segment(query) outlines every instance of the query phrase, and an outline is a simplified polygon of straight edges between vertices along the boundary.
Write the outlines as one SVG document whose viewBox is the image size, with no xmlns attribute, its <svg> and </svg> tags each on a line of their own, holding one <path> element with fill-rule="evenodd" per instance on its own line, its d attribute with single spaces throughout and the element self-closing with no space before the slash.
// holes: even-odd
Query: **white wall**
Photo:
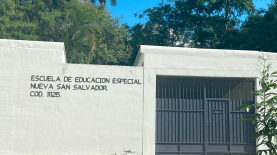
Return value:
<svg viewBox="0 0 277 155">
<path fill-rule="evenodd" d="M 198 77 L 221 77 L 244 78 L 256 79 L 261 76 L 257 70 L 259 59 L 263 58 L 263 54 L 267 56 L 269 63 L 272 63 L 272 67 L 271 71 L 277 71 L 277 54 L 273 53 L 264 53 L 256 51 L 248 51 L 226 50 L 204 49 L 185 48 L 175 47 L 147 46 L 143 45 L 140 49 L 140 54 L 144 56 L 140 62 L 144 62 L 144 119 L 143 126 L 144 130 L 143 135 L 143 151 L 145 155 L 153 155 L 155 152 L 155 129 L 155 125 L 156 99 L 156 77 L 161 75 L 165 76 Z M 261 89 L 258 85 L 258 79 L 256 82 L 257 89 Z"/>
<path fill-rule="evenodd" d="M 65 63 L 64 43 L 23 41 L 17 40 L 0 40 L 0 154 L 11 155 L 49 155 L 110 155 L 114 154 L 121 155 L 130 150 L 132 154 L 155 155 L 155 149 L 156 77 L 161 75 L 174 76 L 225 77 L 241 77 L 255 79 L 260 76 L 257 70 L 258 59 L 262 57 L 262 53 L 255 51 L 214 50 L 149 46 L 141 46 L 140 57 L 136 60 L 136 64 L 143 67 L 111 66 L 70 64 Z M 108 90 L 74 90 L 74 85 L 100 85 L 96 83 L 74 82 L 76 77 L 109 78 L 110 82 L 100 84 L 105 86 Z M 49 76 L 55 79 L 59 77 L 61 81 L 31 81 L 36 76 Z M 140 80 L 135 84 L 113 83 L 113 78 Z M 30 86 L 39 83 L 53 85 L 53 89 L 35 89 Z M 277 55 L 272 53 L 268 55 L 272 64 L 272 70 L 277 70 Z M 45 97 L 33 97 L 29 95 L 33 91 L 42 91 Z M 61 97 L 47 97 L 47 92 L 59 92 Z M 57 89 L 58 84 L 65 84 L 70 85 L 70 89 Z M 71 82 L 64 82 L 64 76 L 73 78 Z"/>
<path fill-rule="evenodd" d="M 0 40 L 0 115 L 0 154 L 11 155 L 49 155 L 109 155 L 113 154 L 122 155 L 129 150 L 133 152 L 127 154 L 141 154 L 142 150 L 142 120 L 143 92 L 143 68 L 139 67 L 110 66 L 65 64 L 64 43 L 58 43 L 8 40 Z M 111 79 L 109 83 L 93 83 L 75 82 L 75 77 L 107 78 Z M 74 90 L 74 84 L 79 85 L 105 85 L 108 90 Z M 113 83 L 113 78 L 134 79 L 139 80 L 140 84 L 136 84 Z M 61 81 L 32 81 L 32 75 L 37 76 L 49 76 L 55 79 L 59 77 Z M 39 83 L 52 85 L 54 89 L 36 89 L 30 85 Z M 41 91 L 45 95 L 42 97 L 33 97 L 29 94 L 33 91 Z M 61 97 L 47 97 L 47 92 L 59 92 Z M 58 89 L 57 84 L 65 84 L 70 85 L 70 89 Z M 72 82 L 64 82 L 64 76 L 72 77 Z"/>
</svg>

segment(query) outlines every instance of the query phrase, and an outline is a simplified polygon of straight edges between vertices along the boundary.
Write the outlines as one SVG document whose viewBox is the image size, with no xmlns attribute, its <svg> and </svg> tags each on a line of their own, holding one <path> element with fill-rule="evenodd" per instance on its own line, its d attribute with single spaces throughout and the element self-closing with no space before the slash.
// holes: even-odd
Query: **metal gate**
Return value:
<svg viewBox="0 0 277 155">
<path fill-rule="evenodd" d="M 171 155 L 254 155 L 256 151 L 255 147 L 255 143 L 250 140 L 255 130 L 253 125 L 248 122 L 239 123 L 240 117 L 253 113 L 255 111 L 245 112 L 236 110 L 237 107 L 242 104 L 254 104 L 254 97 L 250 92 L 254 90 L 254 82 L 246 79 L 231 79 L 209 78 L 204 79 L 198 78 L 177 78 L 157 77 L 156 104 L 156 154 Z"/>
</svg>

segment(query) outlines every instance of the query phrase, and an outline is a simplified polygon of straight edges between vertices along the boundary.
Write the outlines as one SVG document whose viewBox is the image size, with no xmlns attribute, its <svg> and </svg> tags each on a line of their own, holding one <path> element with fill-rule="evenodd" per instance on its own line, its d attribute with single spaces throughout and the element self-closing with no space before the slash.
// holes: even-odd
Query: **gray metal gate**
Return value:
<svg viewBox="0 0 277 155">
<path fill-rule="evenodd" d="M 232 79 L 208 78 L 204 79 L 198 78 L 177 78 L 157 77 L 156 103 L 156 154 L 171 155 L 254 155 L 256 150 L 255 147 L 255 143 L 250 140 L 254 132 L 254 128 L 252 124 L 248 122 L 239 123 L 239 118 L 253 112 L 246 113 L 242 111 L 237 111 L 236 108 L 242 104 L 254 104 L 254 97 L 250 92 L 254 90 L 254 82 L 246 79 Z"/>
</svg>

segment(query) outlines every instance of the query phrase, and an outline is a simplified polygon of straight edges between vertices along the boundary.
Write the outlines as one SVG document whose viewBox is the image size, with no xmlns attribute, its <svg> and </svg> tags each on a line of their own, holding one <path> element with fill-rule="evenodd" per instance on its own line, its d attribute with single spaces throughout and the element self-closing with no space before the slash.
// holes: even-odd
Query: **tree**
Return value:
<svg viewBox="0 0 277 155">
<path fill-rule="evenodd" d="M 277 93 L 272 92 L 272 89 L 276 89 L 277 87 L 277 80 L 273 80 L 272 78 L 277 76 L 277 71 L 272 73 L 270 73 L 270 66 L 272 65 L 266 65 L 266 59 L 264 59 L 261 64 L 262 64 L 262 68 L 259 69 L 261 76 L 259 83 L 260 87 L 261 85 L 261 89 L 253 92 L 253 94 L 259 97 L 260 97 L 261 101 L 252 105 L 244 104 L 243 104 L 236 109 L 241 110 L 248 112 L 252 108 L 256 109 L 257 113 L 255 113 L 246 117 L 243 118 L 239 121 L 248 121 L 252 122 L 255 126 L 256 128 L 256 132 L 251 139 L 253 141 L 257 139 L 258 144 L 257 147 L 263 145 L 264 145 L 268 148 L 264 149 L 261 149 L 257 151 L 257 155 L 262 155 L 263 153 L 271 155 L 276 155 L 277 153 L 277 146 L 273 141 L 273 137 L 277 135 L 277 105 L 276 107 L 277 99 Z"/>
<path fill-rule="evenodd" d="M 62 28 L 65 45 L 66 45 L 67 57 L 68 62 L 73 63 L 82 63 L 105 64 L 123 64 L 127 62 L 130 56 L 131 52 L 131 47 L 126 43 L 129 38 L 129 36 L 124 26 L 119 24 L 118 20 L 112 18 L 109 12 L 105 10 L 99 9 L 95 6 L 91 5 L 87 2 L 72 1 L 70 4 L 69 10 L 63 26 Z"/>
<path fill-rule="evenodd" d="M 126 64 L 130 56 L 131 48 L 126 42 L 130 38 L 125 27 L 118 22 L 118 20 L 114 19 L 106 9 L 100 9 L 88 2 L 76 0 L 0 0 L 0 37 L 3 39 L 15 39 L 41 41 L 48 41 L 65 42 L 65 47 L 67 55 L 67 61 L 73 63 L 113 64 Z"/>
<path fill-rule="evenodd" d="M 193 20 L 191 32 L 193 32 L 191 37 L 192 43 L 190 44 L 194 47 L 209 48 L 217 48 L 217 44 L 223 44 L 225 35 L 231 32 L 237 28 L 234 27 L 239 26 L 240 21 L 239 17 L 246 13 L 250 15 L 254 10 L 254 6 L 252 0 L 243 0 L 245 1 L 237 0 L 216 0 L 218 1 L 210 0 L 201 0 L 191 1 L 189 0 L 185 2 L 176 1 L 175 5 L 177 9 L 180 13 L 178 21 L 181 23 L 187 23 L 187 20 Z M 192 11 L 186 16 L 181 16 L 187 9 Z"/>
<path fill-rule="evenodd" d="M 90 0 L 92 2 L 90 3 L 96 4 L 97 1 L 98 1 L 98 2 L 100 6 L 101 9 L 102 7 L 102 9 L 106 7 L 106 0 Z M 117 0 L 110 0 L 110 5 L 112 6 L 116 6 L 117 4 Z"/>
<path fill-rule="evenodd" d="M 255 14 L 251 15 L 247 18 L 246 22 L 242 25 L 240 31 L 238 28 L 235 32 L 228 34 L 226 34 L 225 40 L 225 44 L 221 44 L 217 47 L 220 48 L 225 48 L 243 50 L 257 50 L 268 51 L 273 52 L 277 47 L 277 30 L 276 32 L 277 26 L 277 19 L 276 14 L 277 10 L 277 6 L 276 2 L 272 4 L 271 4 L 268 11 L 261 10 L 257 10 Z"/>
<path fill-rule="evenodd" d="M 187 0 L 185 1 L 177 1 L 172 5 L 160 3 L 159 6 L 145 10 L 143 14 L 137 15 L 140 18 L 148 17 L 148 21 L 144 24 L 138 24 L 129 29 L 132 38 L 130 43 L 134 50 L 133 53 L 132 60 L 134 61 L 138 49 L 138 45 L 144 44 L 149 45 L 176 46 L 183 46 L 185 45 L 190 47 L 205 48 L 216 48 L 220 45 L 224 45 L 225 37 L 229 34 L 236 30 L 235 26 L 238 26 L 240 16 L 245 13 L 251 14 L 254 7 L 252 0 L 243 0 L 245 1 L 237 0 Z"/>
<path fill-rule="evenodd" d="M 43 38 L 43 36 L 58 36 L 59 24 L 55 19 L 60 18 L 61 10 L 57 9 L 53 10 L 49 5 L 52 1 L 45 2 L 40 0 L 33 0 L 35 1 L 27 0 L 23 1 L 19 0 L 1 0 L 0 3 L 0 34 L 1 38 L 14 39 L 39 40 L 52 41 L 57 38 L 51 38 L 47 37 Z"/>
</svg>

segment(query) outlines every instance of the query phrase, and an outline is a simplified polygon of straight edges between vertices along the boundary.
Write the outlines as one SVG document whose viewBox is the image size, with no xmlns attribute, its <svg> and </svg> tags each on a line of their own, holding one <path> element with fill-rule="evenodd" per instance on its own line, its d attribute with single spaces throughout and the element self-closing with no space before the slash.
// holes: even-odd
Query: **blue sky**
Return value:
<svg viewBox="0 0 277 155">
<path fill-rule="evenodd" d="M 121 17 L 120 21 L 122 24 L 126 23 L 131 26 L 135 25 L 137 23 L 144 23 L 147 21 L 144 19 L 139 19 L 136 17 L 134 17 L 134 14 L 137 13 L 141 13 L 148 8 L 151 8 L 156 6 L 162 1 L 160 0 L 117 0 L 118 1 L 118 5 L 116 7 L 112 7 L 109 5 L 107 6 L 108 8 L 111 12 L 113 17 Z M 254 3 L 256 8 L 261 8 L 268 9 L 267 3 L 271 3 L 271 0 L 253 0 Z M 245 17 L 247 16 L 243 17 L 242 16 L 242 21 Z M 167 4 L 166 0 L 163 1 Z M 109 0 L 106 1 L 109 3 Z"/>
</svg>

